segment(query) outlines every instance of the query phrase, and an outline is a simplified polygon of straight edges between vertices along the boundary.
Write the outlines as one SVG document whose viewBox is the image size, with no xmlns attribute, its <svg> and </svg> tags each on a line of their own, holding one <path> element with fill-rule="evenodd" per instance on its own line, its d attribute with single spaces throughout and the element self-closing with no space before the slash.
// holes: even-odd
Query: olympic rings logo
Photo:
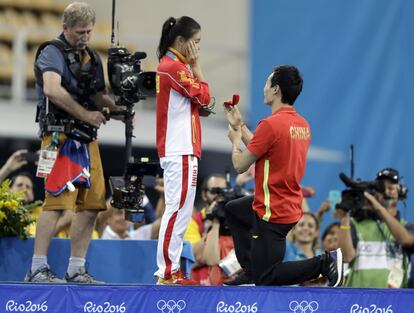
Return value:
<svg viewBox="0 0 414 313">
<path fill-rule="evenodd" d="M 312 313 L 318 310 L 319 305 L 318 302 L 314 301 L 309 302 L 304 300 L 299 303 L 298 301 L 292 301 L 289 303 L 289 307 L 292 312 L 297 313 Z"/>
<path fill-rule="evenodd" d="M 167 301 L 163 300 L 159 300 L 157 303 L 157 308 L 163 313 L 178 313 L 185 309 L 186 305 L 186 302 L 183 300 L 178 300 L 177 302 L 174 300 L 169 300 Z"/>
</svg>

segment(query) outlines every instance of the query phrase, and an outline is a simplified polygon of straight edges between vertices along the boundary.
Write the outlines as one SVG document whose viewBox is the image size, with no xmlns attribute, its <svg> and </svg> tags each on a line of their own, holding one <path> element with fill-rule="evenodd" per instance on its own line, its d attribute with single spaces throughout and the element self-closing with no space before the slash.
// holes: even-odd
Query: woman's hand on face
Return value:
<svg viewBox="0 0 414 313">
<path fill-rule="evenodd" d="M 199 54 L 199 50 L 194 40 L 189 40 L 186 47 L 186 56 L 188 64 L 192 67 L 198 65 Z"/>
</svg>

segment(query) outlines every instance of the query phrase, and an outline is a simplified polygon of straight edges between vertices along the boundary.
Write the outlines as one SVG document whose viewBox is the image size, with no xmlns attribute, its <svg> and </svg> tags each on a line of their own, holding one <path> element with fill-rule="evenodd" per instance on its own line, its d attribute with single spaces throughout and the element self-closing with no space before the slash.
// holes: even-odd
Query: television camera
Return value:
<svg viewBox="0 0 414 313">
<path fill-rule="evenodd" d="M 125 126 L 125 132 L 126 144 L 125 149 L 124 176 L 118 176 L 110 177 L 109 182 L 110 188 L 112 192 L 112 199 L 111 203 L 113 207 L 125 210 L 126 219 L 136 222 L 140 222 L 143 220 L 144 212 L 142 204 L 145 193 L 145 188 L 143 182 L 144 176 L 149 175 L 154 176 L 160 171 L 158 162 L 150 162 L 147 157 L 136 160 L 131 156 L 132 152 L 132 147 L 133 127 L 132 122 L 134 114 L 133 108 L 135 103 L 148 97 L 155 96 L 155 72 L 146 72 L 141 69 L 141 60 L 146 57 L 146 52 L 136 52 L 132 54 L 125 48 L 115 44 L 114 25 L 116 0 L 112 0 L 112 23 L 111 46 L 108 50 L 108 72 L 110 85 L 113 92 L 116 97 L 116 104 L 126 108 L 114 114 L 124 116 Z"/>
<path fill-rule="evenodd" d="M 111 176 L 109 179 L 110 187 L 112 195 L 111 205 L 116 208 L 125 210 L 125 218 L 133 222 L 142 222 L 144 214 L 143 205 L 143 201 L 145 194 L 145 187 L 143 181 L 146 176 L 155 176 L 160 173 L 160 168 L 158 162 L 151 162 L 146 158 L 141 158 L 139 161 L 135 160 L 127 164 L 124 176 Z"/>
<path fill-rule="evenodd" d="M 341 192 L 341 202 L 336 205 L 336 208 L 351 213 L 349 214 L 358 220 L 367 219 L 378 219 L 377 214 L 372 210 L 372 206 L 368 199 L 364 195 L 364 191 L 372 194 L 379 193 L 385 194 L 385 187 L 383 179 L 379 178 L 375 180 L 371 181 L 354 180 L 350 178 L 343 173 L 339 173 L 339 177 L 348 188 Z M 400 185 L 399 190 L 399 200 L 405 200 L 407 196 L 408 188 L 397 181 Z"/>
<path fill-rule="evenodd" d="M 341 192 L 341 201 L 336 205 L 336 209 L 342 210 L 346 212 L 350 212 L 351 216 L 359 220 L 371 218 L 372 219 L 377 219 L 377 214 L 371 210 L 371 204 L 368 200 L 364 195 L 365 191 L 373 194 L 377 192 L 383 193 L 385 189 L 382 181 L 374 180 L 376 181 L 368 181 L 354 180 L 345 175 L 344 173 L 340 173 L 339 176 L 347 188 Z"/>
</svg>

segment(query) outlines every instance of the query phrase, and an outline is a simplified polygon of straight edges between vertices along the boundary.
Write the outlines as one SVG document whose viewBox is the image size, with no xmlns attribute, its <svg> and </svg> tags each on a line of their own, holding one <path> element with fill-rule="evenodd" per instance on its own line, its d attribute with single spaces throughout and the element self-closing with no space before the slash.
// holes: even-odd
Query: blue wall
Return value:
<svg viewBox="0 0 414 313">
<path fill-rule="evenodd" d="M 312 128 L 313 137 L 306 173 L 303 184 L 315 186 L 318 194 L 309 203 L 314 211 L 327 195 L 330 189 L 344 189 L 338 177 L 340 170 L 349 174 L 348 148 L 352 142 L 355 146 L 355 177 L 372 180 L 378 170 L 385 167 L 394 167 L 400 170 L 408 187 L 414 191 L 414 107 L 413 103 L 414 86 L 414 1 L 402 0 L 355 0 L 339 1 L 317 0 L 308 1 L 298 0 L 252 0 L 251 5 L 251 103 L 249 121 L 252 126 L 270 113 L 269 108 L 263 105 L 263 90 L 264 82 L 274 66 L 282 64 L 291 64 L 299 67 L 304 79 L 304 90 L 295 103 L 297 110 L 307 118 Z M 413 191 L 405 209 L 401 204 L 402 215 L 410 221 L 414 221 Z"/>
</svg>

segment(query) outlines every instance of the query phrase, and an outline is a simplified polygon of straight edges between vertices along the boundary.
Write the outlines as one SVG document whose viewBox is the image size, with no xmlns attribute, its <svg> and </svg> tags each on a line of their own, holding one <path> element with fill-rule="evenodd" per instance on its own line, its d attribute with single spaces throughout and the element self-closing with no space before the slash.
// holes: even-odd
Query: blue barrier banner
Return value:
<svg viewBox="0 0 414 313">
<path fill-rule="evenodd" d="M 156 280 L 153 273 L 157 270 L 156 259 L 157 240 L 91 240 L 86 259 L 89 266 L 88 271 L 99 280 L 114 284 L 125 284 L 129 283 L 142 284 L 154 284 Z M 22 281 L 31 264 L 34 243 L 34 239 L 23 240 L 16 238 L 0 238 L 0 281 Z M 70 252 L 70 239 L 53 238 L 48 253 L 48 262 L 55 273 L 58 277 L 63 277 L 67 269 Z M 182 252 L 182 259 L 185 263 L 185 271 L 189 273 L 191 265 L 194 261 L 191 244 L 185 241 Z"/>
<path fill-rule="evenodd" d="M 0 312 L 51 312 L 118 313 L 152 313 L 199 313 L 215 312 L 220 313 L 274 313 L 278 312 L 313 313 L 413 313 L 414 290 L 406 289 L 370 289 L 332 288 L 272 287 L 188 287 L 145 285 L 131 286 L 110 285 L 98 286 L 11 284 L 0 285 Z"/>
</svg>

